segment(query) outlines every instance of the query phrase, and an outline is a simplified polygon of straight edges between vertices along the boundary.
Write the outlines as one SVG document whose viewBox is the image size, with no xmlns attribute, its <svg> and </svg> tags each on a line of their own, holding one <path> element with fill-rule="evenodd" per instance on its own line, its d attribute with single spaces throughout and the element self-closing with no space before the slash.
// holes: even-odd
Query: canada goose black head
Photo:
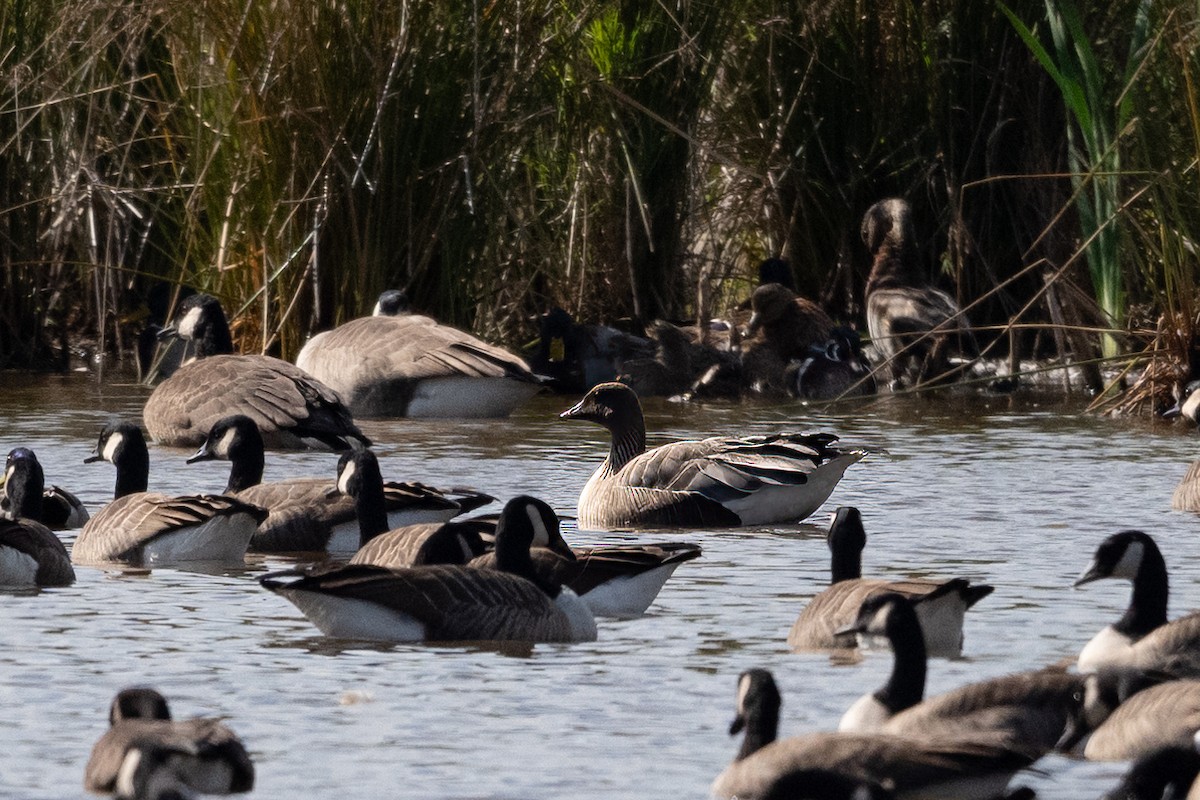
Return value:
<svg viewBox="0 0 1200 800">
<path fill-rule="evenodd" d="M 861 555 L 866 545 L 867 538 L 859 510 L 854 507 L 839 507 L 836 512 L 827 535 L 827 543 L 832 555 L 831 572 L 832 583 L 861 577 Z"/>
<path fill-rule="evenodd" d="M 631 427 L 638 427 L 644 431 L 644 422 L 641 407 L 636 393 L 626 385 L 614 382 L 598 384 L 589 391 L 581 401 L 571 408 L 561 413 L 559 418 L 589 421 L 599 424 L 615 433 Z"/>
<path fill-rule="evenodd" d="M 219 420 L 211 427 L 205 440 L 195 454 L 189 457 L 185 463 L 191 464 L 212 460 L 223 460 L 231 462 L 232 466 L 226 492 L 236 492 L 261 483 L 265 464 L 265 444 L 257 424 L 250 417 L 243 415 L 233 415 Z"/>
<path fill-rule="evenodd" d="M 777 738 L 781 695 L 771 673 L 767 669 L 755 668 L 741 673 L 738 682 L 735 716 L 729 727 L 729 735 L 735 735 L 745 729 L 745 739 L 736 759 L 741 760 Z"/>
<path fill-rule="evenodd" d="M 497 523 L 495 539 L 496 565 L 498 569 L 518 574 L 531 580 L 550 596 L 555 598 L 562 588 L 538 577 L 529 552 L 531 547 L 547 547 L 570 561 L 577 560 L 574 553 L 562 538 L 558 518 L 553 509 L 543 501 L 528 495 L 520 495 L 508 501 L 501 513 Z"/>
<path fill-rule="evenodd" d="M 121 690 L 111 702 L 109 717 L 110 725 L 114 725 L 123 720 L 134 719 L 171 720 L 169 708 L 165 696 L 150 687 L 132 687 Z"/>
<path fill-rule="evenodd" d="M 373 310 L 372 316 L 398 316 L 410 313 L 410 305 L 408 296 L 404 290 L 390 289 L 381 293 Z"/>
<path fill-rule="evenodd" d="M 117 467 L 117 478 L 114 496 L 119 497 L 136 492 L 145 492 L 148 486 L 149 454 L 144 435 L 140 427 L 126 421 L 114 420 L 106 424 L 102 429 L 92 455 L 84 459 L 84 463 L 107 461 Z"/>
<path fill-rule="evenodd" d="M 1141 531 L 1130 530 L 1114 534 L 1105 539 L 1098 547 L 1088 568 L 1074 583 L 1076 587 L 1105 578 L 1122 578 L 1135 581 L 1157 564 L 1164 564 L 1163 569 L 1165 574 L 1165 565 L 1159 549 L 1153 539 Z"/>
<path fill-rule="evenodd" d="M 34 452 L 30 448 L 18 447 L 10 451 L 7 456 L 4 477 L 4 493 L 8 499 L 7 506 L 14 519 L 33 519 L 38 520 L 42 519 L 45 483 L 44 472 Z"/>
<path fill-rule="evenodd" d="M 211 295 L 201 293 L 189 296 L 180 303 L 175 318 L 175 324 L 160 331 L 158 335 L 160 339 L 175 337 L 195 343 L 197 358 L 234 352 L 231 334 L 227 319 L 219 300 Z"/>
<path fill-rule="evenodd" d="M 330 491 L 330 496 L 343 494 L 356 498 L 360 497 L 366 488 L 378 485 L 382 496 L 382 475 L 376 455 L 368 449 L 344 451 L 339 458 L 337 469 L 337 480 L 335 489 Z"/>
<path fill-rule="evenodd" d="M 1170 418 L 1181 416 L 1200 426 L 1200 379 L 1187 383 L 1177 403 L 1163 413 L 1163 418 Z"/>
</svg>

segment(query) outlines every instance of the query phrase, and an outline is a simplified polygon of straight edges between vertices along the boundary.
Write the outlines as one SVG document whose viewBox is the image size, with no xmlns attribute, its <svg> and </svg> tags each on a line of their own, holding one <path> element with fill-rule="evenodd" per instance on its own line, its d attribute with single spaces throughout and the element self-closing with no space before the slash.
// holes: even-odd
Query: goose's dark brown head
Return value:
<svg viewBox="0 0 1200 800">
<path fill-rule="evenodd" d="M 868 209 L 863 218 L 860 231 L 864 243 L 871 254 L 876 254 L 885 243 L 898 251 L 914 242 L 913 226 L 910 207 L 905 200 L 898 198 L 889 198 L 878 202 Z"/>
</svg>

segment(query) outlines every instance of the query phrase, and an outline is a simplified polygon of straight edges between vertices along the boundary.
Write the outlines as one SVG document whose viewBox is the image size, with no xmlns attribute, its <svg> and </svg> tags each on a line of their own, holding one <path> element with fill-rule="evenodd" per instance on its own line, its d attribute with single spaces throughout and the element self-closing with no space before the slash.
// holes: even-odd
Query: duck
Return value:
<svg viewBox="0 0 1200 800">
<path fill-rule="evenodd" d="M 919 384 L 940 378 L 950 373 L 949 350 L 954 349 L 971 356 L 978 356 L 978 347 L 973 338 L 969 321 L 953 298 L 944 292 L 920 282 L 911 207 L 902 198 L 887 198 L 872 205 L 864 215 L 861 227 L 862 238 L 873 259 L 864 294 L 867 324 L 872 343 L 885 364 L 894 390 L 901 388 L 907 376 Z"/>
<path fill-rule="evenodd" d="M 110 727 L 93 746 L 85 771 L 84 788 L 89 792 L 141 799 L 146 796 L 129 789 L 135 780 L 147 781 L 147 762 L 152 761 L 160 772 L 154 782 L 170 781 L 204 794 L 224 794 L 249 792 L 254 786 L 254 766 L 242 742 L 219 718 L 199 718 L 172 720 L 167 702 L 161 693 L 148 687 L 130 687 L 120 691 L 112 702 L 109 715 Z"/>
<path fill-rule="evenodd" d="M 795 651 L 854 647 L 855 638 L 836 633 L 853 623 L 863 602 L 874 595 L 890 592 L 902 594 L 913 603 L 922 626 L 927 653 L 939 656 L 958 656 L 961 652 L 963 641 L 963 624 L 966 611 L 992 592 L 994 587 L 984 584 L 972 584 L 963 577 L 949 580 L 911 579 L 894 581 L 861 578 L 861 554 L 867 542 L 860 510 L 847 506 L 837 508 L 827 535 L 827 543 L 831 552 L 831 585 L 815 596 L 796 618 L 787 638 L 789 646 Z"/>
<path fill-rule="evenodd" d="M 190 464 L 211 460 L 230 461 L 230 471 L 224 494 L 268 510 L 269 515 L 252 536 L 248 550 L 255 552 L 314 552 L 353 553 L 378 531 L 363 538 L 366 522 L 359 517 L 353 498 L 335 492 L 336 480 L 316 478 L 300 478 L 264 483 L 265 446 L 256 422 L 245 415 L 234 415 L 215 422 L 197 452 L 186 460 Z M 381 482 L 380 515 L 382 530 L 427 522 L 442 522 L 492 502 L 494 498 L 483 493 L 462 489 L 444 490 L 417 483 Z M 368 449 L 344 451 L 339 464 L 339 473 L 355 454 L 365 453 L 374 462 L 375 456 Z"/>
<path fill-rule="evenodd" d="M 1134 667 L 1145 670 L 1164 670 L 1178 677 L 1200 677 L 1200 613 L 1193 613 L 1168 622 L 1167 609 L 1169 590 L 1165 561 L 1154 539 L 1143 531 L 1127 530 L 1107 537 L 1098 547 L 1089 566 L 1073 585 L 1077 587 L 1106 578 L 1124 578 L 1132 582 L 1131 599 L 1126 611 L 1117 622 L 1104 628 L 1083 647 L 1076 666 L 1082 672 L 1092 672 L 1104 666 Z"/>
<path fill-rule="evenodd" d="M 534 373 L 547 377 L 546 386 L 555 392 L 573 394 L 586 391 L 598 383 L 615 380 L 621 372 L 626 360 L 652 358 L 655 351 L 654 343 L 645 338 L 632 335 L 605 325 L 586 325 L 577 323 L 567 311 L 555 306 L 538 317 L 539 339 L 528 355 L 528 362 Z"/>
<path fill-rule="evenodd" d="M 540 578 L 529 555 L 537 518 L 528 496 L 517 496 L 506 503 L 496 528 L 497 568 L 493 570 L 456 565 L 435 565 L 392 569 L 366 564 L 300 567 L 260 576 L 260 585 L 292 602 L 325 636 L 374 641 L 453 641 L 476 640 L 535 642 L 593 642 L 597 636 L 596 619 L 586 604 L 570 589 Z"/>
<path fill-rule="evenodd" d="M 820 306 L 779 283 L 766 283 L 757 287 L 751 296 L 752 315 L 748 323 L 743 341 L 743 347 L 758 343 L 771 348 L 783 363 L 805 356 L 812 345 L 828 340 L 835 329 L 834 322 Z"/>
<path fill-rule="evenodd" d="M 1072 752 L 1094 761 L 1117 761 L 1138 759 L 1162 747 L 1191 746 L 1200 728 L 1200 680 L 1190 679 L 1174 680 L 1160 673 L 1108 668 L 1084 676 L 1084 701 L 1075 709 L 1058 743 L 1058 750 Z"/>
<path fill-rule="evenodd" d="M 838 449 L 836 436 L 826 433 L 788 434 L 748 437 L 714 437 L 696 441 L 675 442 L 647 450 L 644 418 L 637 394 L 621 383 L 604 383 L 593 388 L 580 402 L 560 415 L 562 419 L 590 421 L 607 428 L 611 435 L 610 453 L 584 486 L 578 504 L 580 526 L 604 529 L 637 526 L 734 527 L 800 521 L 815 511 L 828 497 L 849 466 L 864 457 L 866 451 Z"/>
<path fill-rule="evenodd" d="M 811 345 L 804 358 L 794 360 L 785 368 L 784 381 L 788 394 L 800 400 L 825 401 L 848 397 L 861 397 L 875 394 L 876 388 L 874 377 L 863 351 L 857 331 L 844 327 L 837 327 L 826 341 Z"/>
<path fill-rule="evenodd" d="M 173 497 L 148 491 L 149 453 L 142 430 L 130 422 L 113 419 L 102 428 L 94 453 L 83 462 L 108 461 L 116 467 L 117 474 L 113 501 L 104 507 L 83 527 L 72 548 L 71 557 L 75 564 L 99 565 L 121 563 L 139 566 L 159 566 L 194 561 L 242 562 L 249 542 L 257 527 L 268 515 L 267 510 L 229 496 L 204 494 Z"/>
<path fill-rule="evenodd" d="M 887 734 L 815 733 L 777 740 L 781 696 L 769 670 L 752 668 L 739 676 L 737 712 L 729 733 L 745 731 L 743 743 L 734 761 L 717 778 L 712 787 L 713 797 L 752 800 L 771 796 L 775 786 L 801 770 L 821 769 L 852 779 L 874 782 L 890 789 L 898 798 L 961 797 L 988 798 L 999 795 L 1015 773 L 1035 760 L 1032 755 L 983 733 L 948 736 L 896 736 Z"/>
<path fill-rule="evenodd" d="M 1200 772 L 1200 741 L 1194 740 L 1191 744 L 1170 746 L 1151 751 L 1134 762 L 1116 787 L 1105 795 L 1102 800 L 1162 800 L 1167 797 L 1182 800 L 1200 800 L 1200 781 L 1196 780 Z"/>
<path fill-rule="evenodd" d="M 74 494 L 58 486 L 45 487 L 44 471 L 33 450 L 19 446 L 8 453 L 0 509 L 8 519 L 33 519 L 53 530 L 61 530 L 79 528 L 89 519 L 88 511 Z M 40 497 L 40 510 L 36 502 L 31 502 L 35 495 Z"/>
<path fill-rule="evenodd" d="M 255 419 L 269 447 L 288 449 L 325 449 L 338 451 L 372 444 L 361 432 L 337 393 L 308 373 L 287 362 L 265 355 L 234 355 L 229 324 L 219 301 L 209 294 L 194 294 L 181 301 L 174 326 L 162 329 L 162 337 L 176 336 L 195 344 L 195 359 L 185 364 L 155 388 L 143 409 L 143 421 L 152 439 L 165 447 L 195 447 L 202 443 L 214 423 L 227 416 L 240 413 Z"/>
<path fill-rule="evenodd" d="M 363 417 L 470 418 L 505 418 L 542 389 L 543 380 L 534 374 L 522 358 L 427 316 L 403 314 L 355 318 L 331 330 L 316 335 L 305 344 L 297 358 L 296 365 L 331 387 L 344 398 L 353 414 Z"/>
<path fill-rule="evenodd" d="M 839 732 L 880 732 L 902 736 L 924 736 L 934 732 L 946 736 L 982 731 L 1041 756 L 1056 748 L 1072 716 L 1081 705 L 1084 677 L 1055 667 L 1002 676 L 962 686 L 932 698 L 923 699 L 927 667 L 922 631 L 911 602 L 900 594 L 886 593 L 869 597 L 860 608 L 857 620 L 847 630 L 856 634 L 887 639 L 894 654 L 893 671 L 882 688 L 855 701 L 839 721 Z"/>
</svg>

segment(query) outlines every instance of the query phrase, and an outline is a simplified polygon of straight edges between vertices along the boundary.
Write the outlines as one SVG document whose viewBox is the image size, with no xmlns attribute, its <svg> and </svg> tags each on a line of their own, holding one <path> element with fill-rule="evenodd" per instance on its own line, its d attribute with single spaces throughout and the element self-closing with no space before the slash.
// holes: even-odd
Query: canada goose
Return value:
<svg viewBox="0 0 1200 800">
<path fill-rule="evenodd" d="M 12 449 L 7 456 L 3 488 L 3 497 L 0 501 L 0 508 L 9 519 L 33 519 L 54 530 L 80 528 L 88 519 L 89 515 L 78 498 L 68 491 L 57 486 L 45 487 L 44 472 L 34 452 L 26 447 Z"/>
<path fill-rule="evenodd" d="M 1169 589 L 1165 562 L 1155 541 L 1146 533 L 1130 530 L 1109 536 L 1098 547 L 1088 568 L 1075 583 L 1076 587 L 1104 578 L 1124 578 L 1130 580 L 1133 586 L 1130 603 L 1124 615 L 1115 623 L 1102 629 L 1081 651 L 1077 668 L 1086 673 L 1107 665 L 1167 671 L 1178 677 L 1200 677 L 1200 614 L 1195 613 L 1167 622 L 1167 608 Z"/>
<path fill-rule="evenodd" d="M 259 523 L 267 517 L 267 510 L 231 497 L 220 495 L 197 495 L 173 497 L 148 491 L 149 454 L 141 429 L 128 422 L 110 422 L 101 431 L 95 452 L 84 463 L 104 460 L 113 463 L 117 470 L 114 499 L 89 520 L 76 539 L 71 556 L 75 564 L 98 564 L 121 562 L 137 565 L 159 565 L 189 561 L 230 561 L 241 563 L 250 539 Z"/>
<path fill-rule="evenodd" d="M 263 587 L 293 602 L 325 635 L 343 638 L 391 641 L 422 641 L 501 640 L 531 642 L 595 641 L 597 633 L 593 614 L 571 589 L 541 581 L 534 568 L 528 551 L 540 521 L 527 496 L 508 501 L 501 515 L 496 534 L 498 570 L 487 570 L 455 565 L 440 565 L 393 569 L 360 564 L 331 568 L 290 569 L 260 577 Z"/>
<path fill-rule="evenodd" d="M 1190 466 L 1172 495 L 1172 507 L 1174 510 L 1200 512 L 1200 461 L 1195 461 Z M 1200 419 L 1200 381 L 1192 381 L 1186 385 L 1178 403 L 1162 415 L 1168 418 L 1181 415 L 1196 425 Z"/>
<path fill-rule="evenodd" d="M 196 357 L 156 387 L 142 411 L 146 429 L 154 440 L 166 446 L 188 447 L 200 445 L 215 422 L 232 414 L 243 413 L 255 420 L 269 446 L 283 448 L 311 448 L 339 450 L 371 444 L 356 425 L 336 392 L 292 364 L 264 355 L 234 355 L 229 325 L 219 302 L 208 294 L 195 294 L 180 303 L 176 326 L 164 330 L 162 335 L 175 335 L 195 343 Z"/>
<path fill-rule="evenodd" d="M 353 319 L 332 330 L 317 334 L 304 345 L 297 359 L 297 365 L 337 391 L 356 415 L 367 417 L 461 417 L 476 418 L 505 417 L 540 390 L 542 382 L 519 357 L 454 328 L 421 315 L 403 314 L 395 316 L 373 316 Z"/>
<path fill-rule="evenodd" d="M 1193 742 L 1182 746 L 1169 746 L 1152 751 L 1137 759 L 1114 789 L 1104 795 L 1103 800 L 1162 800 L 1167 797 L 1176 800 L 1200 800 L 1200 781 L 1196 780 L 1200 772 L 1200 742 Z"/>
<path fill-rule="evenodd" d="M 861 450 L 840 450 L 836 445 L 837 437 L 831 434 L 784 434 L 739 438 L 714 437 L 702 440 L 675 442 L 646 451 L 644 417 L 636 394 L 624 384 L 606 383 L 593 388 L 580 402 L 559 417 L 595 422 L 610 430 L 611 451 L 583 488 L 578 504 L 580 526 L 607 528 L 641 525 L 672 526 L 736 526 L 798 521 L 813 513 L 827 498 L 848 467 L 866 454 Z"/>
<path fill-rule="evenodd" d="M 744 741 L 734 761 L 716 778 L 711 791 L 716 797 L 752 800 L 770 795 L 776 783 L 801 770 L 822 769 L 853 779 L 871 781 L 892 789 L 899 798 L 990 798 L 1000 793 L 1016 771 L 1031 763 L 1034 758 L 1019 748 L 1007 746 L 984 734 L 947 737 L 925 736 L 904 737 L 881 734 L 819 733 L 777 740 L 780 696 L 770 672 L 757 668 L 743 673 L 739 678 L 737 714 L 730 728 L 731 735 L 745 729 Z"/>
<path fill-rule="evenodd" d="M 791 362 L 785 372 L 785 385 L 790 395 L 803 400 L 830 400 L 845 396 L 851 397 L 875 394 L 876 386 L 870 367 L 862 351 L 862 347 L 857 332 L 848 328 L 836 327 L 828 339 L 811 346 L 802 359 Z"/>
<path fill-rule="evenodd" d="M 25 519 L 15 520 L 0 518 L 0 586 L 11 588 L 66 586 L 74 582 L 75 576 L 66 548 L 53 532 L 37 521 Z"/>
<path fill-rule="evenodd" d="M 381 293 L 373 309 L 372 316 L 399 316 L 411 313 L 410 303 L 407 293 L 403 290 L 390 289 Z"/>
<path fill-rule="evenodd" d="M 875 692 L 863 696 L 846 711 L 839 722 L 838 730 L 846 732 L 868 732 L 881 729 L 894 715 L 919 703 L 923 698 L 926 678 L 927 660 L 924 640 L 914 607 L 905 597 L 893 592 L 884 592 L 867 598 L 860 607 L 856 621 L 839 632 L 871 637 L 886 638 L 894 654 L 893 669 L 886 684 Z"/>
<path fill-rule="evenodd" d="M 92 793 L 130 795 L 129 790 L 120 788 L 118 782 L 132 783 L 139 768 L 146 769 L 142 759 L 152 759 L 188 788 L 208 794 L 225 794 L 251 791 L 254 783 L 254 767 L 246 750 L 235 734 L 218 718 L 196 718 L 178 721 L 171 720 L 166 700 L 159 692 L 148 688 L 129 688 L 118 693 L 110 709 L 110 727 L 94 745 L 85 771 L 84 788 Z"/>
<path fill-rule="evenodd" d="M 1191 745 L 1200 727 L 1200 680 L 1164 680 L 1162 675 L 1126 670 L 1106 669 L 1084 677 L 1084 700 L 1071 716 L 1058 744 L 1060 750 L 1080 752 L 1088 760 L 1105 761 L 1129 760 L 1141 757 L 1161 747 Z"/>
<path fill-rule="evenodd" d="M 331 494 L 337 485 L 335 479 L 302 478 L 262 483 L 265 456 L 263 440 L 254 421 L 243 415 L 235 415 L 216 422 L 197 452 L 188 459 L 188 463 L 217 459 L 230 461 L 231 467 L 225 494 L 269 510 L 269 515 L 254 533 L 248 549 L 258 552 L 310 551 L 354 552 L 366 541 L 362 534 L 364 522 L 359 516 L 353 498 Z M 481 493 L 464 490 L 440 490 L 417 483 L 382 482 L 380 477 L 380 530 L 421 523 L 443 521 L 492 502 L 494 498 Z M 365 449 L 344 452 L 339 466 L 344 466 L 352 453 L 366 453 L 374 463 L 375 456 Z"/>
<path fill-rule="evenodd" d="M 930 286 L 923 286 L 917 273 L 915 237 L 908 203 L 897 197 L 876 202 L 865 212 L 861 228 L 862 238 L 874 260 L 864 293 L 867 324 L 872 343 L 889 367 L 893 388 L 902 385 L 906 371 L 913 372 L 916 381 L 922 382 L 948 373 L 948 352 L 952 338 L 958 340 L 957 349 L 973 355 L 977 353 L 969 322 L 956 303 L 948 294 Z"/>
<path fill-rule="evenodd" d="M 842 507 L 836 511 L 826 540 L 831 551 L 831 586 L 816 595 L 800 613 L 789 632 L 787 643 L 795 651 L 856 646 L 854 638 L 836 635 L 837 631 L 853 623 L 860 607 L 868 597 L 885 592 L 897 592 L 913 602 L 924 633 L 926 649 L 931 656 L 955 656 L 961 652 L 963 637 L 962 629 L 965 612 L 994 590 L 991 585 L 972 585 L 964 578 L 943 581 L 924 579 L 897 580 L 865 579 L 861 577 L 861 555 L 866 543 L 866 535 L 858 508 Z"/>
</svg>

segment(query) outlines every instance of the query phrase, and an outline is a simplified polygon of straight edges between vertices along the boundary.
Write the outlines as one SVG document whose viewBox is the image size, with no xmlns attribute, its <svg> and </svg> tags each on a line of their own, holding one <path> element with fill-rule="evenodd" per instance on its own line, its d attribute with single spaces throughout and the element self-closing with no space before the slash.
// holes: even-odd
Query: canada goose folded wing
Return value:
<svg viewBox="0 0 1200 800">
<path fill-rule="evenodd" d="M 119 497 L 100 510 L 88 523 L 77 538 L 72 551 L 72 560 L 76 563 L 92 564 L 116 561 L 142 562 L 145 548 L 156 540 L 182 530 L 223 518 L 245 515 L 248 521 L 245 537 L 247 543 L 255 526 L 267 517 L 267 510 L 225 495 L 201 495 L 172 497 L 158 493 L 140 492 Z M 228 549 L 236 550 L 235 542 L 230 542 Z"/>
<path fill-rule="evenodd" d="M 1200 510 L 1200 461 L 1195 461 L 1189 467 L 1186 473 L 1174 491 L 1171 506 L 1174 510 L 1195 512 Z"/>
<path fill-rule="evenodd" d="M 580 547 L 572 548 L 576 556 L 576 576 L 567 583 L 577 594 L 583 595 L 610 581 L 628 578 L 648 571 L 669 567 L 673 569 L 684 562 L 700 557 L 702 551 L 700 546 L 692 543 L 679 542 Z"/>
<path fill-rule="evenodd" d="M 0 586 L 66 586 L 74 582 L 75 576 L 66 548 L 54 533 L 42 524 L 32 520 L 11 520 L 0 518 Z"/>
<path fill-rule="evenodd" d="M 1162 747 L 1191 745 L 1200 725 L 1200 680 L 1176 680 L 1158 684 L 1138 691 L 1123 702 L 1091 733 L 1083 752 L 1089 760 L 1111 761 L 1136 759 Z"/>
<path fill-rule="evenodd" d="M 294 365 L 268 356 L 227 354 L 212 356 L 189 363 L 157 387 L 147 402 L 143 414 L 145 425 L 153 439 L 168 446 L 193 446 L 202 444 L 214 423 L 233 414 L 242 414 L 254 420 L 268 445 L 279 446 L 311 445 L 343 451 L 353 443 L 367 445 L 371 443 L 359 431 L 337 393 Z"/>
<path fill-rule="evenodd" d="M 494 531 L 495 524 L 475 519 L 442 523 L 415 524 L 395 529 L 376 536 L 359 548 L 350 560 L 350 564 L 365 564 L 393 568 L 440 564 L 464 565 L 486 552 L 487 548 L 480 534 L 481 530 Z"/>
<path fill-rule="evenodd" d="M 325 569 L 289 570 L 261 576 L 260 584 L 292 602 L 327 636 L 404 641 L 510 640 L 515 641 L 566 642 L 595 639 L 594 620 L 588 637 L 575 630 L 571 620 L 536 584 L 507 572 L 438 565 L 399 569 L 389 569 L 367 565 L 352 565 Z"/>
<path fill-rule="evenodd" d="M 238 738 L 219 718 L 197 718 L 178 721 L 151 719 L 126 719 L 115 724 L 95 743 L 85 770 L 84 789 L 94 793 L 113 793 L 117 788 L 118 777 L 129 751 L 143 749 L 166 751 L 169 767 L 187 786 L 198 791 L 222 794 L 249 791 L 254 783 L 254 768 L 247 752 Z"/>
</svg>

